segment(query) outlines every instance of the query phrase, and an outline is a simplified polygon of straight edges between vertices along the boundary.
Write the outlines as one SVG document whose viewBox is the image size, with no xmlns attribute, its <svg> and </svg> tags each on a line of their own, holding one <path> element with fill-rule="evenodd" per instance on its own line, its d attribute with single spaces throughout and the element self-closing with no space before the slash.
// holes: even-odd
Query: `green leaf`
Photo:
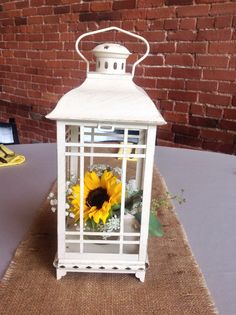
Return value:
<svg viewBox="0 0 236 315">
<path fill-rule="evenodd" d="M 150 214 L 149 225 L 149 233 L 151 236 L 162 237 L 164 234 L 161 223 L 160 222 L 155 214 L 151 212 Z M 141 213 L 139 212 L 134 215 L 137 221 L 141 224 Z"/>
<path fill-rule="evenodd" d="M 116 211 L 120 210 L 121 206 L 121 204 L 116 204 L 112 205 L 111 209 L 112 211 Z"/>
<path fill-rule="evenodd" d="M 162 237 L 164 234 L 161 223 L 160 222 L 155 214 L 151 212 L 150 214 L 149 227 L 149 234 L 152 236 Z"/>
</svg>

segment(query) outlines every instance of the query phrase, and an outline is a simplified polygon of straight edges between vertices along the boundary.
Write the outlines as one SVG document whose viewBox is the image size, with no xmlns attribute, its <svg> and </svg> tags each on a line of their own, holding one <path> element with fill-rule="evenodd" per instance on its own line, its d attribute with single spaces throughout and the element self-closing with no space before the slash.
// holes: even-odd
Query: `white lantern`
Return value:
<svg viewBox="0 0 236 315">
<path fill-rule="evenodd" d="M 79 37 L 76 43 L 76 49 L 79 54 L 87 63 L 87 78 L 83 84 L 64 95 L 59 101 L 56 108 L 46 117 L 57 121 L 57 141 L 58 175 L 57 181 L 58 192 L 58 252 L 54 262 L 58 279 L 70 272 L 134 273 L 139 280 L 144 281 L 148 261 L 147 248 L 153 165 L 156 134 L 156 126 L 165 124 L 164 120 L 147 94 L 133 82 L 135 67 L 149 54 L 149 44 L 144 38 L 116 27 L 112 27 L 84 34 Z M 141 40 L 146 44 L 147 48 L 145 55 L 134 63 L 131 74 L 125 72 L 126 59 L 131 53 L 124 47 L 117 44 L 106 43 L 96 46 L 93 51 L 96 57 L 96 72 L 89 72 L 89 61 L 82 55 L 79 49 L 79 41 L 86 36 L 112 30 L 120 31 Z M 135 220 L 139 217 L 140 224 Z"/>
</svg>

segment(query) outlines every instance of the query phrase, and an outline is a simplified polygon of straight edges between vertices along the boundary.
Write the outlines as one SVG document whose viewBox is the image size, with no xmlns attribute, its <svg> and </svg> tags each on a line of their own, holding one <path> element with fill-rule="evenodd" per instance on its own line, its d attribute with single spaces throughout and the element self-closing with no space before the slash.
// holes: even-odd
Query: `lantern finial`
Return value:
<svg viewBox="0 0 236 315">
<path fill-rule="evenodd" d="M 119 44 L 109 43 L 105 43 L 97 46 L 93 49 L 93 52 L 96 57 L 96 72 L 108 74 L 123 74 L 125 73 L 126 65 L 126 61 L 127 57 L 131 54 L 127 48 Z"/>
</svg>

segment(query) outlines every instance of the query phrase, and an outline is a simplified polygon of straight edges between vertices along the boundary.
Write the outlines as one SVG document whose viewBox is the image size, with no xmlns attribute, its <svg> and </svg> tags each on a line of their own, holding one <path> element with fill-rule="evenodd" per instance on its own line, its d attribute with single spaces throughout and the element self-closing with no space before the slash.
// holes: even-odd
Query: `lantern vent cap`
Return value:
<svg viewBox="0 0 236 315">
<path fill-rule="evenodd" d="M 125 47 L 119 44 L 113 43 L 105 43 L 103 44 L 97 45 L 93 50 L 94 55 L 97 57 L 103 56 L 109 58 L 115 58 L 113 57 L 125 59 L 130 55 L 131 55 L 130 51 Z"/>
<path fill-rule="evenodd" d="M 127 48 L 119 44 L 109 43 L 105 43 L 97 46 L 93 49 L 93 52 L 96 57 L 96 72 L 100 73 L 109 74 L 125 74 L 126 65 L 126 61 L 127 57 L 131 54 Z"/>
</svg>

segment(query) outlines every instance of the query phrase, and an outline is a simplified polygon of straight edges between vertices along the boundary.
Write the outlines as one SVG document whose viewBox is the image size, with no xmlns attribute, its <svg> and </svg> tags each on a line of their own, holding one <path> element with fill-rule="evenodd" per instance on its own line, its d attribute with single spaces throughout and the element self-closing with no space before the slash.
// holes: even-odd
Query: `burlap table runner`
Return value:
<svg viewBox="0 0 236 315">
<path fill-rule="evenodd" d="M 52 264 L 56 250 L 56 216 L 49 211 L 49 205 L 45 201 L 28 235 L 18 248 L 11 264 L 0 286 L 0 315 L 55 314 L 71 315 L 96 314 L 109 315 L 123 314 L 130 315 L 135 314 L 186 315 L 206 315 L 217 314 L 214 304 L 210 296 L 203 277 L 191 252 L 183 230 L 173 210 L 162 208 L 159 215 L 165 231 L 165 236 L 161 238 L 151 238 L 149 242 L 149 252 L 150 268 L 147 272 L 145 282 L 141 283 L 134 275 L 126 274 L 69 273 L 58 282 L 55 277 L 55 270 Z M 155 169 L 153 187 L 153 197 L 161 196 L 165 191 L 165 184 L 159 173 Z"/>
</svg>

